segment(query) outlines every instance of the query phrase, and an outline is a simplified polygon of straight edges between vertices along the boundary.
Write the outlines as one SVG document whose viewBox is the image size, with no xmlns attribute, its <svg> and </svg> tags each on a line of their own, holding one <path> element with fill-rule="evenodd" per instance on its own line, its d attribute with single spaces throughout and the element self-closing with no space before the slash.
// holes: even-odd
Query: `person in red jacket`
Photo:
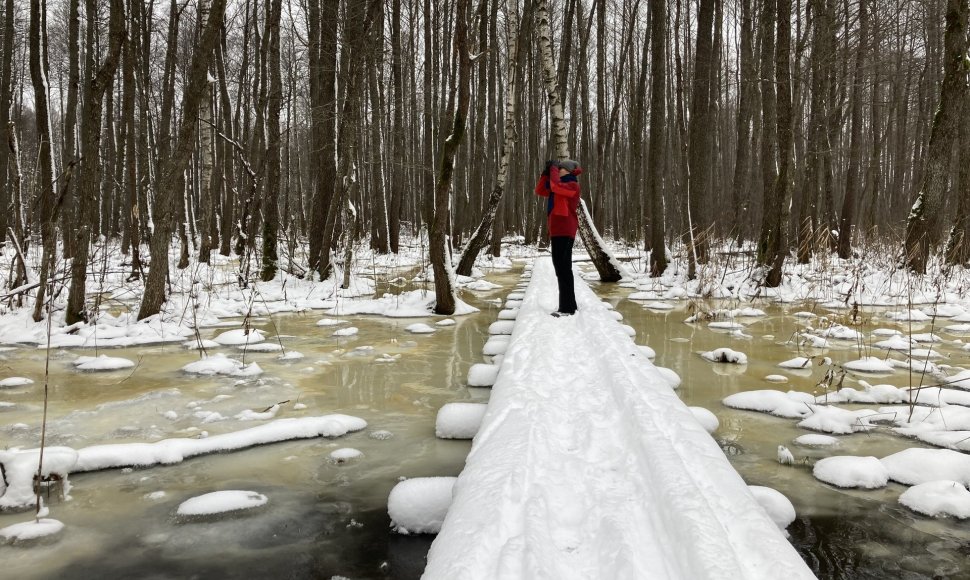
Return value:
<svg viewBox="0 0 970 580">
<path fill-rule="evenodd" d="M 573 315 L 578 308 L 575 298 L 571 256 L 578 225 L 577 211 L 579 206 L 581 192 L 578 177 L 583 171 L 578 162 L 568 159 L 556 161 L 547 161 L 545 169 L 541 175 L 535 189 L 536 194 L 548 198 L 547 207 L 547 215 L 552 257 L 559 288 L 559 308 L 552 316 Z"/>
</svg>

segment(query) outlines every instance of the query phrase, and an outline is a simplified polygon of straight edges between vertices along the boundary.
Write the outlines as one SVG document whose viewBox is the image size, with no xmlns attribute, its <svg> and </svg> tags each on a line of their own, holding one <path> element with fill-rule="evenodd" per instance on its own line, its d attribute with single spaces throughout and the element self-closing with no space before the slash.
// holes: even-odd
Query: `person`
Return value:
<svg viewBox="0 0 970 580">
<path fill-rule="evenodd" d="M 574 290 L 574 282 L 572 268 L 572 250 L 578 226 L 577 210 L 579 206 L 581 190 L 578 177 L 583 171 L 578 162 L 569 159 L 554 161 L 547 161 L 535 189 L 535 194 L 548 198 L 546 210 L 553 263 L 557 278 L 559 291 L 559 308 L 551 314 L 558 317 L 575 314 L 577 307 Z"/>
</svg>

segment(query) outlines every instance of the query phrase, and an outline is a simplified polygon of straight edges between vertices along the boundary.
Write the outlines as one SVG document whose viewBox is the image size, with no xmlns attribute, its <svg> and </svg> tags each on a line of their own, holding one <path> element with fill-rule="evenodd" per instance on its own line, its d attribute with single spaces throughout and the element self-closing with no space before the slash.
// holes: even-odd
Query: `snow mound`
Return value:
<svg viewBox="0 0 970 580">
<path fill-rule="evenodd" d="M 890 312 L 886 314 L 886 318 L 892 320 L 903 322 L 903 321 L 922 322 L 930 321 L 930 316 L 918 310 L 909 310 L 907 311 Z"/>
<path fill-rule="evenodd" d="M 840 442 L 838 438 L 827 435 L 819 434 L 805 434 L 794 439 L 795 444 L 805 447 L 835 447 L 840 445 Z"/>
<path fill-rule="evenodd" d="M 764 378 L 766 381 L 776 383 L 786 383 L 790 380 L 783 375 L 772 374 L 770 375 L 766 375 Z"/>
<path fill-rule="evenodd" d="M 263 372 L 261 368 L 258 364 L 254 362 L 247 365 L 236 359 L 228 358 L 224 353 L 216 353 L 203 357 L 201 360 L 190 363 L 182 367 L 183 371 L 191 374 L 208 375 L 224 375 L 242 377 L 247 377 L 259 375 Z"/>
<path fill-rule="evenodd" d="M 280 408 L 280 404 L 275 404 L 264 411 L 255 411 L 250 409 L 246 409 L 234 416 L 234 419 L 241 421 L 246 421 L 267 420 L 275 418 Z"/>
<path fill-rule="evenodd" d="M 253 491 L 231 490 L 213 492 L 191 498 L 181 503 L 177 509 L 177 516 L 206 516 L 256 508 L 265 505 L 269 499 L 264 495 Z"/>
<path fill-rule="evenodd" d="M 0 538 L 10 542 L 27 542 L 55 535 L 61 532 L 64 528 L 64 524 L 57 520 L 46 518 L 42 518 L 38 520 L 32 520 L 8 526 L 0 529 Z"/>
<path fill-rule="evenodd" d="M 970 455 L 947 449 L 910 448 L 890 455 L 881 460 L 892 480 L 905 485 L 915 485 L 940 480 L 950 480 L 959 482 L 965 486 L 970 484 Z"/>
<path fill-rule="evenodd" d="M 818 335 L 824 338 L 830 338 L 842 340 L 859 340 L 863 338 L 863 334 L 857 331 L 842 325 L 832 325 L 834 326 L 817 331 Z"/>
<path fill-rule="evenodd" d="M 899 503 L 919 513 L 932 517 L 942 517 L 949 516 L 961 519 L 970 518 L 970 491 L 959 482 L 947 480 L 940 480 L 926 482 L 913 486 L 902 493 L 899 498 Z"/>
<path fill-rule="evenodd" d="M 316 321 L 316 326 L 322 327 L 326 327 L 337 326 L 348 323 L 347 321 L 338 319 L 328 318 L 324 318 Z"/>
<path fill-rule="evenodd" d="M 357 327 L 349 327 L 337 330 L 332 333 L 332 336 L 340 338 L 341 337 L 349 337 L 358 334 L 359 330 Z"/>
<path fill-rule="evenodd" d="M 283 350 L 283 346 L 277 342 L 265 342 L 252 345 L 245 345 L 238 347 L 239 349 L 247 352 L 264 353 L 279 352 Z"/>
<path fill-rule="evenodd" d="M 865 373 L 889 373 L 893 371 L 893 366 L 878 357 L 868 356 L 854 361 L 850 361 L 842 364 L 843 368 L 850 371 Z"/>
<path fill-rule="evenodd" d="M 257 329 L 235 329 L 223 333 L 217 336 L 214 341 L 224 346 L 235 346 L 259 343 L 264 341 L 265 337 L 263 332 Z"/>
<path fill-rule="evenodd" d="M 502 287 L 501 285 L 486 281 L 487 280 L 477 280 L 464 285 L 462 288 L 473 291 L 490 291 L 498 289 Z"/>
<path fill-rule="evenodd" d="M 654 349 L 649 346 L 645 345 L 637 345 L 640 350 L 648 359 L 653 360 L 656 358 L 656 353 Z"/>
<path fill-rule="evenodd" d="M 435 432 L 437 437 L 447 439 L 472 439 L 478 431 L 487 408 L 487 404 L 479 403 L 454 402 L 446 404 L 438 411 L 435 424 Z"/>
<path fill-rule="evenodd" d="M 110 357 L 106 355 L 101 355 L 97 357 L 80 356 L 72 362 L 78 370 L 87 371 L 107 371 L 131 368 L 135 366 L 135 362 L 125 358 L 119 357 Z"/>
<path fill-rule="evenodd" d="M 825 457 L 818 461 L 813 468 L 814 477 L 824 482 L 843 488 L 856 488 L 873 489 L 885 487 L 889 480 L 889 472 L 882 462 L 874 457 L 841 456 Z"/>
<path fill-rule="evenodd" d="M 341 448 L 333 451 L 329 454 L 330 459 L 337 463 L 343 463 L 361 458 L 365 455 L 359 450 L 352 448 Z"/>
<path fill-rule="evenodd" d="M 490 387 L 494 385 L 499 371 L 500 366 L 492 364 L 478 363 L 471 366 L 468 374 L 467 385 L 474 387 Z"/>
<path fill-rule="evenodd" d="M 283 361 L 288 361 L 297 360 L 305 358 L 304 354 L 297 351 L 291 350 L 281 354 L 277 359 Z"/>
<path fill-rule="evenodd" d="M 775 390 L 755 390 L 732 394 L 722 400 L 723 404 L 731 408 L 769 413 L 778 417 L 791 418 L 802 418 L 810 414 L 812 410 L 808 405 L 814 402 L 814 398 L 811 394 L 795 391 L 784 392 Z"/>
<path fill-rule="evenodd" d="M 436 326 L 443 327 L 454 326 L 457 324 L 455 320 L 451 318 L 448 318 L 437 321 L 435 324 Z"/>
<path fill-rule="evenodd" d="M 505 353 L 509 345 L 509 335 L 495 335 L 488 339 L 483 347 L 482 354 L 488 356 L 493 356 Z"/>
<path fill-rule="evenodd" d="M 782 368 L 799 369 L 812 367 L 812 359 L 807 357 L 797 357 L 778 363 L 778 366 Z"/>
<path fill-rule="evenodd" d="M 23 386 L 33 384 L 34 382 L 33 380 L 25 377 L 11 377 L 0 380 L 0 388 L 7 388 Z"/>
<path fill-rule="evenodd" d="M 703 407 L 692 406 L 688 408 L 695 418 L 708 433 L 713 433 L 719 428 L 719 421 L 715 414 Z"/>
<path fill-rule="evenodd" d="M 335 315 L 346 315 L 371 314 L 394 318 L 415 318 L 428 316 L 432 312 L 436 299 L 434 292 L 429 292 L 422 290 L 415 290 L 392 294 L 384 294 L 380 299 L 346 300 L 339 302 L 331 313 Z M 454 315 L 463 315 L 478 312 L 479 310 L 458 299 Z"/>
<path fill-rule="evenodd" d="M 513 309 L 504 309 L 499 312 L 497 316 L 497 320 L 515 320 L 518 315 L 518 309 L 517 308 Z"/>
<path fill-rule="evenodd" d="M 762 486 L 749 485 L 748 487 L 752 494 L 774 523 L 782 530 L 786 529 L 796 518 L 796 514 L 794 506 L 786 496 L 774 489 Z"/>
<path fill-rule="evenodd" d="M 201 340 L 192 340 L 181 343 L 184 348 L 198 350 L 204 350 L 217 348 L 223 345 L 213 340 L 207 339 Z"/>
<path fill-rule="evenodd" d="M 28 450 L 18 450 L 0 451 L 0 464 L 3 468 L 4 477 L 0 479 L 0 509 L 18 509 L 34 504 L 35 498 L 33 482 L 38 470 L 39 448 Z M 43 474 L 45 477 L 53 475 L 59 476 L 62 480 L 66 480 L 70 473 L 75 470 L 79 457 L 78 452 L 72 448 L 60 446 L 44 448 Z"/>
<path fill-rule="evenodd" d="M 799 427 L 816 431 L 835 434 L 849 434 L 862 431 L 867 431 L 872 428 L 869 417 L 880 414 L 870 409 L 854 410 L 848 410 L 833 406 L 808 405 L 812 413 L 798 423 Z"/>
<path fill-rule="evenodd" d="M 669 386 L 673 389 L 677 389 L 681 385 L 682 381 L 679 375 L 671 369 L 657 366 L 655 369 Z"/>
<path fill-rule="evenodd" d="M 388 513 L 391 519 L 391 526 L 394 531 L 401 534 L 425 533 L 432 534 L 438 533 L 452 501 L 453 488 L 457 480 L 457 477 L 428 477 L 410 479 L 397 483 L 391 491 L 388 500 Z"/>
<path fill-rule="evenodd" d="M 511 335 L 515 324 L 515 321 L 502 320 L 492 323 L 488 329 L 488 335 Z"/>
<path fill-rule="evenodd" d="M 712 351 L 705 352 L 701 354 L 702 358 L 712 362 L 722 363 L 747 364 L 747 356 L 743 353 L 727 348 L 719 348 Z"/>
<path fill-rule="evenodd" d="M 415 334 L 429 334 L 434 333 L 436 329 L 424 323 L 415 323 L 406 327 L 405 330 L 410 333 Z"/>
</svg>

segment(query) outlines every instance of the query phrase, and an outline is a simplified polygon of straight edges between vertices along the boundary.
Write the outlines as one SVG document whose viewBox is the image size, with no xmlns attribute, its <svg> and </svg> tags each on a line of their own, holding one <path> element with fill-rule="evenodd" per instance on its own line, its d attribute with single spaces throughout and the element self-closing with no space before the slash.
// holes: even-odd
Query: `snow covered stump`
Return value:
<svg viewBox="0 0 970 580">
<path fill-rule="evenodd" d="M 512 328 L 490 328 L 490 335 L 512 334 L 465 468 L 450 491 L 421 489 L 417 494 L 447 511 L 429 554 L 424 579 L 633 578 L 700 580 L 803 579 L 815 578 L 779 528 L 782 513 L 771 518 L 719 448 L 662 375 L 580 277 L 576 275 L 577 315 L 563 318 L 550 317 L 558 302 L 555 276 L 549 259 L 538 259 Z M 394 489 L 388 505 L 396 528 L 411 514 L 428 517 L 430 509 L 396 511 L 415 505 L 396 496 L 407 480 Z M 404 527 L 406 531 L 432 531 L 433 522 Z"/>
</svg>

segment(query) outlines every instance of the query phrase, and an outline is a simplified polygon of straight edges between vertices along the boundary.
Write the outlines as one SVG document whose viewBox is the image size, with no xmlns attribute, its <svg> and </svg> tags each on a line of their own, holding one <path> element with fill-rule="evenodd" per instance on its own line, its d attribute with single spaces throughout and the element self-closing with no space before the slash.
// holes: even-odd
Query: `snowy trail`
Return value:
<svg viewBox="0 0 970 580">
<path fill-rule="evenodd" d="M 575 277 L 579 314 L 563 319 L 548 315 L 557 306 L 557 287 L 550 259 L 537 260 L 483 423 L 454 490 L 454 500 L 430 552 L 424 579 L 721 579 L 815 578 L 812 573 L 757 502 L 717 445 L 580 277 Z"/>
</svg>

